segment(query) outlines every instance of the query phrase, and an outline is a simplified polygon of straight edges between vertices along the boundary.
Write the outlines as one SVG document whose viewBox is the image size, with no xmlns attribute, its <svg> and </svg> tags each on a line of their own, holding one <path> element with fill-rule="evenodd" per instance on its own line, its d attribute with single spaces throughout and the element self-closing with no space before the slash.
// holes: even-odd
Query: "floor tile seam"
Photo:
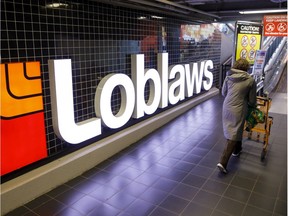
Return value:
<svg viewBox="0 0 288 216">
<path fill-rule="evenodd" d="M 33 211 L 31 211 L 26 213 L 22 216 L 29 215 L 31 213 L 35 214 L 37 216 L 42 216 L 37 213 Z"/>
<path fill-rule="evenodd" d="M 248 196 L 247 202 L 246 202 L 242 212 L 241 216 L 244 216 L 244 213 L 246 209 L 249 204 L 249 200 L 250 200 L 254 190 L 256 186 L 257 182 L 259 179 L 259 175 L 257 175 L 257 177 L 256 181 L 255 181 L 250 193 L 249 198 Z"/>
<path fill-rule="evenodd" d="M 280 198 L 282 197 L 278 197 L 277 196 L 276 201 L 284 202 L 288 204 L 287 198 L 285 199 Z M 287 192 L 286 191 L 286 193 L 287 193 Z"/>
<path fill-rule="evenodd" d="M 252 189 L 251 192 L 257 195 L 259 195 L 263 197 L 271 199 L 275 199 L 276 201 L 277 197 L 278 196 L 273 196 L 266 194 L 265 194 L 255 191 Z"/>
<path fill-rule="evenodd" d="M 208 182 L 210 178 L 214 173 L 215 171 L 216 173 L 216 167 L 213 172 L 210 174 L 208 178 L 206 178 L 204 182 L 200 188 L 199 187 L 196 188 L 199 188 L 198 190 L 190 201 L 188 205 L 182 210 L 181 215 L 182 215 L 189 204 L 192 203 L 195 197 L 198 195 L 201 190 L 203 190 L 203 186 Z M 219 200 L 216 205 L 214 206 L 217 206 L 219 202 Z M 181 182 L 184 184 L 186 183 Z M 197 202 L 193 202 L 196 203 L 198 204 Z M 212 212 L 214 211 L 213 209 Z M 204 207 L 206 207 L 205 205 Z"/>
<path fill-rule="evenodd" d="M 206 189 L 202 189 L 203 191 L 208 192 L 215 195 L 222 196 L 223 194 L 223 197 L 229 198 L 233 199 L 233 198 L 226 196 L 225 197 L 225 193 L 226 191 L 220 194 Z M 251 191 L 247 190 L 246 191 L 251 193 Z M 244 188 L 240 188 L 238 189 L 242 189 Z M 227 187 L 228 189 L 228 186 Z"/>
<path fill-rule="evenodd" d="M 135 181 L 135 179 L 133 180 L 131 180 L 131 182 L 120 190 L 115 194 L 112 196 L 112 197 L 118 193 L 122 191 L 126 191 L 125 190 L 130 184 L 135 183 L 145 186 L 146 188 L 142 193 L 136 196 L 133 195 L 128 193 L 129 195 L 134 197 L 138 199 L 139 197 L 140 196 L 144 193 L 150 189 L 148 188 L 152 188 L 153 185 L 157 183 L 156 182 L 159 180 L 160 176 L 157 180 L 150 185 L 143 184 L 142 182 Z M 164 192 L 167 192 L 162 190 L 161 189 L 155 188 L 154 188 L 155 189 L 160 190 Z"/>
<path fill-rule="evenodd" d="M 192 199 L 180 213 L 179 215 L 183 215 L 183 214 L 187 208 L 189 206 L 191 206 L 189 205 L 193 203 L 202 207 L 208 208 L 208 209 L 212 210 L 213 213 L 213 208 L 211 208 L 198 202 L 193 201 L 193 199 L 194 199 L 196 195 L 192 198 Z"/>
<path fill-rule="evenodd" d="M 281 182 L 279 186 L 278 185 L 278 190 L 277 194 L 273 209 L 273 214 L 277 212 L 274 211 L 276 210 L 277 200 L 278 200 L 277 197 L 278 198 L 280 193 L 281 187 L 283 184 L 284 175 L 282 175 Z M 286 203 L 287 204 L 287 200 Z M 287 209 L 287 205 L 286 206 Z"/>
<path fill-rule="evenodd" d="M 151 216 L 157 208 L 163 209 L 163 210 L 167 211 L 173 214 L 175 214 L 175 212 L 171 211 L 172 210 L 167 209 L 160 206 L 159 205 L 155 206 L 155 208 L 147 216 Z M 176 213 L 177 214 L 177 213 Z M 132 216 L 132 215 L 131 216 Z"/>
<path fill-rule="evenodd" d="M 172 210 L 168 209 L 165 208 L 160 205 L 171 195 L 174 196 L 176 195 L 169 193 L 167 193 L 167 195 L 157 206 L 166 210 L 166 211 L 170 211 L 168 212 L 179 214 L 179 213 L 180 212 L 176 212 Z M 180 213 L 181 214 L 183 210 L 190 204 L 190 201 L 185 199 L 181 197 L 178 198 L 180 198 L 186 201 L 188 201 L 188 202 L 185 207 L 184 209 L 183 207 L 183 209 Z M 177 197 L 179 196 L 175 196 Z"/>
<path fill-rule="evenodd" d="M 243 187 L 232 184 L 230 184 L 229 187 L 232 187 L 243 190 L 247 192 L 253 192 L 253 190 L 252 189 L 248 189 Z"/>
<path fill-rule="evenodd" d="M 25 215 L 32 212 L 33 213 L 40 216 L 39 214 L 34 211 L 32 211 L 34 210 L 30 208 L 25 205 L 22 206 L 28 210 L 29 211 L 23 214 Z M 15 210 L 15 209 L 14 208 L 14 210 Z M 12 211 L 13 211 L 13 210 L 12 209 Z"/>
<path fill-rule="evenodd" d="M 255 179 L 259 177 L 259 174 L 257 174 L 256 178 L 252 178 L 251 176 L 251 178 L 249 177 L 237 174 L 239 172 L 237 171 L 235 175 L 238 177 L 245 178 L 248 180 L 255 181 Z"/>
<path fill-rule="evenodd" d="M 39 215 L 36 211 L 35 213 L 35 209 L 39 208 L 39 207 L 43 206 L 49 202 L 49 201 L 53 200 L 63 205 L 63 207 L 57 210 L 54 214 L 55 215 L 56 215 L 63 210 L 67 208 L 70 208 L 70 205 L 68 205 L 58 200 L 53 197 L 50 196 L 51 199 L 46 202 L 42 203 L 40 203 L 42 204 L 32 209 L 31 211 L 36 214 Z"/>
<path fill-rule="evenodd" d="M 182 182 L 181 183 L 190 187 L 197 188 L 198 190 L 191 199 L 192 200 L 188 200 L 189 202 L 186 206 L 180 213 L 181 216 L 185 211 L 185 210 L 193 201 L 193 200 L 201 190 L 202 187 L 200 188 L 189 185 Z M 205 184 L 204 182 L 203 185 Z"/>
<path fill-rule="evenodd" d="M 225 216 L 236 216 L 231 214 L 218 209 L 213 209 L 213 210 L 210 215 L 211 216 L 213 216 L 213 214 L 216 210 L 217 211 L 221 213 L 225 214 Z"/>
<path fill-rule="evenodd" d="M 236 202 L 242 204 L 244 204 L 244 208 L 243 206 L 241 216 L 244 214 L 246 208 L 247 202 L 243 202 L 232 198 L 230 197 L 224 196 L 225 195 L 221 196 L 221 197 L 218 202 L 216 206 L 215 204 L 215 209 L 214 207 L 212 214 L 214 211 L 218 211 L 220 210 L 216 208 L 220 205 L 219 204 L 223 198 Z M 222 211 L 223 212 L 226 214 L 230 214 L 229 213 Z M 247 200 L 248 202 L 248 199 Z"/>
<path fill-rule="evenodd" d="M 53 199 L 56 200 L 51 196 L 50 196 L 47 194 L 43 194 L 42 197 L 44 195 L 48 197 L 49 199 L 43 202 L 42 202 L 38 205 L 33 208 L 29 208 L 29 206 L 26 206 L 31 202 L 32 202 L 36 199 L 40 197 L 40 196 L 36 198 L 35 199 L 30 201 L 30 202 L 23 204 L 22 206 L 30 210 L 30 211 L 34 211 L 32 210 L 35 209 L 41 206 L 42 206 L 47 203 Z"/>
<path fill-rule="evenodd" d="M 247 199 L 244 203 L 244 201 L 241 201 L 231 197 L 225 195 L 225 193 L 223 193 L 223 198 L 229 199 L 230 200 L 235 201 L 239 203 L 244 204 L 244 205 L 247 204 L 247 203 L 249 199 L 248 197 Z M 249 198 L 251 193 L 250 191 Z"/>
<path fill-rule="evenodd" d="M 252 204 L 247 204 L 244 209 L 244 212 L 242 213 L 244 213 L 247 207 L 252 207 L 265 212 L 268 213 L 270 213 L 272 216 L 273 212 L 266 209 L 262 208 L 258 206 L 256 206 Z M 242 216 L 244 214 L 240 215 Z"/>
<path fill-rule="evenodd" d="M 172 179 L 166 178 L 165 176 L 161 176 L 151 185 L 149 186 L 159 190 L 166 192 L 167 192 L 167 191 L 160 189 L 156 188 L 158 187 L 153 187 L 155 184 L 156 186 L 156 184 L 160 179 L 161 178 L 166 179 L 170 181 L 172 181 L 176 183 L 179 183 L 179 181 L 176 181 Z M 174 189 L 176 187 L 175 185 Z M 172 190 L 169 192 L 170 193 Z"/>
<path fill-rule="evenodd" d="M 195 196 L 193 196 L 193 198 L 191 200 L 187 198 L 183 197 L 179 196 L 181 195 L 173 194 L 172 191 L 168 194 L 170 195 L 184 200 L 189 202 L 190 203 L 193 199 Z M 195 188 L 196 189 L 198 189 L 197 193 L 200 189 L 196 188 L 192 186 L 189 186 Z M 188 186 L 190 185 L 186 185 Z"/>
<path fill-rule="evenodd" d="M 132 216 L 133 215 L 128 212 L 127 211 L 127 209 L 131 206 L 138 200 L 145 202 L 152 205 L 150 206 L 153 206 L 153 210 L 151 210 L 151 212 L 149 214 L 154 211 L 156 207 L 161 207 L 158 205 L 156 205 L 153 203 L 140 198 L 141 197 L 135 197 L 136 199 L 134 200 L 128 205 L 124 208 L 119 210 L 121 210 L 121 212 L 128 213 L 128 214 Z M 115 206 L 109 205 L 113 207 Z"/>
<path fill-rule="evenodd" d="M 259 179 L 259 175 L 258 174 L 256 180 L 255 178 L 251 179 L 253 178 L 244 177 L 246 176 L 241 176 L 237 175 L 237 171 L 234 175 L 235 179 L 237 177 L 243 178 L 245 180 L 253 181 L 254 183 L 252 188 L 254 188 L 255 184 L 256 183 L 257 183 Z M 231 183 L 233 186 L 232 182 Z"/>
<path fill-rule="evenodd" d="M 164 201 L 165 200 L 167 199 L 169 195 L 174 195 L 169 193 L 172 191 L 169 192 L 159 189 L 154 188 L 154 189 L 167 193 L 165 197 L 163 197 L 163 198 L 160 202 L 156 204 L 149 201 L 145 200 L 142 198 L 140 197 L 142 196 L 136 197 L 136 200 L 141 200 L 145 202 L 149 203 L 155 206 L 153 210 L 150 212 L 148 216 L 152 214 L 155 210 L 157 208 L 161 208 L 165 210 L 166 211 L 170 212 L 174 214 L 175 212 L 172 211 L 168 209 L 164 208 L 161 206 L 160 206 Z M 127 206 L 128 208 L 131 204 L 132 206 L 132 204 L 134 201 L 128 206 Z M 147 188 L 145 191 L 146 191 L 149 189 Z M 143 191 L 142 195 L 144 193 Z M 150 186 L 149 188 L 151 188 Z"/>
<path fill-rule="evenodd" d="M 80 193 L 81 193 L 82 197 L 77 200 L 76 199 L 73 203 L 69 203 L 69 205 L 68 205 L 65 203 L 57 199 L 57 197 L 58 197 L 64 193 L 66 192 L 66 191 L 54 197 L 49 196 L 51 197 L 50 198 L 55 200 L 67 206 L 67 207 L 71 206 L 81 199 L 86 196 L 88 196 L 92 198 L 97 200 L 98 202 L 102 203 L 103 201 L 98 199 L 95 197 L 91 195 L 94 192 L 99 188 L 96 188 L 95 190 L 88 192 L 90 193 L 85 193 L 80 190 L 77 189 L 73 187 L 70 189 L 73 189 Z M 99 187 L 105 186 L 105 184 L 101 184 L 102 185 Z M 100 184 L 101 183 L 96 182 L 98 183 L 96 184 Z M 113 187 L 108 187 L 111 188 Z M 114 187 L 113 189 L 115 189 Z"/>
<path fill-rule="evenodd" d="M 206 154 L 205 155 L 205 156 L 201 156 L 201 158 L 196 165 L 198 165 L 204 160 L 206 155 L 210 153 L 211 151 L 212 153 L 212 148 L 210 148 Z M 198 143 L 200 143 L 205 139 L 203 137 L 201 141 L 201 142 Z M 199 145 L 200 144 L 197 145 L 192 149 L 191 150 L 191 151 L 196 147 Z M 219 142 L 217 142 L 212 146 L 214 146 Z"/>
<path fill-rule="evenodd" d="M 277 196 L 279 192 L 279 186 L 280 188 L 283 184 L 283 181 L 282 183 L 284 176 L 284 174 L 280 176 L 281 180 L 277 180 L 277 183 L 276 180 L 274 180 L 270 183 L 266 183 L 267 180 L 263 181 L 265 180 L 260 180 L 261 175 L 260 177 L 259 175 L 259 180 L 257 181 L 257 185 L 258 183 L 263 185 L 266 186 L 270 187 L 275 188 L 275 184 L 277 188 Z M 274 181 L 276 182 L 273 182 Z"/>
<path fill-rule="evenodd" d="M 228 189 L 231 184 L 231 183 L 235 177 L 235 176 L 234 174 L 229 183 L 230 184 L 226 184 L 228 185 L 224 191 L 220 196 L 220 198 L 217 203 L 213 209 L 212 213 L 210 214 L 212 214 L 216 211 L 218 206 L 219 206 L 219 204 L 223 198 L 227 198 L 225 197 L 224 196 L 224 195 Z M 218 171 L 219 173 L 219 171 L 216 166 L 214 173 Z M 223 174 L 223 175 L 227 175 L 227 174 Z M 229 172 L 228 174 L 229 175 Z"/>
<path fill-rule="evenodd" d="M 67 209 L 72 209 L 78 213 L 79 215 L 80 216 L 86 216 L 77 209 L 73 208 L 73 206 L 69 206 L 65 208 L 64 208 L 57 212 L 52 215 L 55 216 L 62 216 L 58 214 Z M 92 211 L 95 209 L 90 210 Z M 41 216 L 43 215 L 38 215 Z"/>
<path fill-rule="evenodd" d="M 205 178 L 205 179 L 210 177 L 212 175 L 210 174 L 209 176 L 205 176 L 197 174 L 196 174 L 192 172 L 194 170 L 191 170 L 188 174 L 188 175 L 192 175 L 198 177 Z M 203 183 L 206 183 L 206 179 L 205 182 Z M 212 174 L 214 172 L 213 170 Z M 187 176 L 186 174 L 185 178 Z M 208 166 L 207 168 L 209 168 Z M 197 165 L 196 164 L 196 166 L 197 166 Z"/>
<path fill-rule="evenodd" d="M 107 205 L 111 207 L 120 211 L 123 209 L 120 209 L 117 207 L 110 204 L 106 202 L 102 202 L 98 200 L 95 198 L 91 196 L 89 197 L 92 197 L 94 199 L 96 199 L 100 204 L 101 205 Z M 78 212 L 82 215 L 85 215 L 73 206 L 74 202 L 71 206 L 70 204 L 68 208 L 72 209 Z M 98 207 L 96 207 L 92 209 L 88 212 L 87 213 L 88 215 Z M 64 210 L 63 208 L 61 211 Z M 60 212 L 59 210 L 58 214 Z"/>
</svg>

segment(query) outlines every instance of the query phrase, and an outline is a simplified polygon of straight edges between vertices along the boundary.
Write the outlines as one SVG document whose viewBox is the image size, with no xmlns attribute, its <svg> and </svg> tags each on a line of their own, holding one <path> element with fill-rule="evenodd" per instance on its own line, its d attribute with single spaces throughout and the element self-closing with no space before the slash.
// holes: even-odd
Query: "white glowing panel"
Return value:
<svg viewBox="0 0 288 216">
<path fill-rule="evenodd" d="M 72 78 L 72 74 L 71 61 L 69 58 L 64 60 L 48 60 L 49 71 L 49 75 L 51 95 L 52 115 L 53 127 L 57 136 L 61 138 L 69 143 L 73 144 L 77 144 L 99 135 L 101 134 L 101 120 L 96 118 L 92 118 L 85 121 L 79 123 L 75 123 L 74 116 L 73 93 Z"/>
</svg>

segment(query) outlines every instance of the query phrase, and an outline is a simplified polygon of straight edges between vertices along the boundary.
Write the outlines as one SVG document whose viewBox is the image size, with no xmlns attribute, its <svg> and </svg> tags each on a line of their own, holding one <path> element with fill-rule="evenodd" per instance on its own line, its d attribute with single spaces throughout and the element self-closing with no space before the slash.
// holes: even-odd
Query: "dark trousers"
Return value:
<svg viewBox="0 0 288 216">
<path fill-rule="evenodd" d="M 237 152 L 239 152 L 241 150 L 242 146 L 242 142 L 240 141 L 234 141 L 227 139 L 226 147 L 225 148 L 222 154 L 220 162 L 226 169 L 229 160 L 231 156 L 234 151 Z"/>
</svg>

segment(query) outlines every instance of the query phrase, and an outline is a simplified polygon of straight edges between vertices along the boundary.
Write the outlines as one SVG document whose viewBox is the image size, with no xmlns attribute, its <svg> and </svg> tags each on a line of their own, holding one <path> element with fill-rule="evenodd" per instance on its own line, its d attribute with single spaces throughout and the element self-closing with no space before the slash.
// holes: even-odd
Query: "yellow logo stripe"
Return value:
<svg viewBox="0 0 288 216">
<path fill-rule="evenodd" d="M 39 62 L 30 62 L 25 65 L 22 63 L 17 63 L 1 64 L 1 91 L 0 95 L 1 99 L 1 106 L 0 113 L 1 117 L 5 118 L 9 118 L 31 113 L 43 110 L 42 90 L 41 83 L 40 70 L 40 66 Z"/>
</svg>

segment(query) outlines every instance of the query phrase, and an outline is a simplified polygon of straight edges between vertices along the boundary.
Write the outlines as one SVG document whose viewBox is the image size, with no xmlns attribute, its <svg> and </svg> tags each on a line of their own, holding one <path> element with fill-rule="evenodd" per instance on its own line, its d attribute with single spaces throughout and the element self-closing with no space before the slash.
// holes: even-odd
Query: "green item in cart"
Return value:
<svg viewBox="0 0 288 216">
<path fill-rule="evenodd" d="M 258 123 L 264 123 L 265 121 L 265 116 L 263 112 L 259 109 L 255 107 L 250 107 L 249 106 L 248 111 L 246 118 L 246 126 L 245 130 L 247 131 L 251 131 L 251 129 L 255 127 Z"/>
</svg>

